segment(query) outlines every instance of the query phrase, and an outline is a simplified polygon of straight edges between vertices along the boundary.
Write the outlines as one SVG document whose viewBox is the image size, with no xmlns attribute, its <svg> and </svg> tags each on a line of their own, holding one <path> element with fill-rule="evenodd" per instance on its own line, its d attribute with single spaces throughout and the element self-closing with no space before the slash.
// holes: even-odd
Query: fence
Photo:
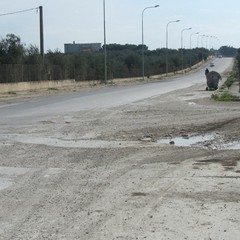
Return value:
<svg viewBox="0 0 240 240">
<path fill-rule="evenodd" d="M 37 81 L 48 80 L 56 80 L 75 79 L 75 71 L 76 73 L 74 66 L 70 65 L 63 65 L 63 66 L 38 64 L 34 65 L 11 64 L 0 64 L 0 83 L 8 83 Z"/>
</svg>

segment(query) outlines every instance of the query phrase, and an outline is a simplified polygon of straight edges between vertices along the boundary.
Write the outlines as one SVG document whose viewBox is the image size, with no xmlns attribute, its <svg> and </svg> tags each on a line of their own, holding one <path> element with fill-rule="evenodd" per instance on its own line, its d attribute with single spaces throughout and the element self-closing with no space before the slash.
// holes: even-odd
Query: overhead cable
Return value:
<svg viewBox="0 0 240 240">
<path fill-rule="evenodd" d="M 36 8 L 34 8 L 22 10 L 8 13 L 0 14 L 0 17 L 3 16 L 11 15 L 21 13 L 35 10 L 38 11 L 38 7 Z"/>
</svg>

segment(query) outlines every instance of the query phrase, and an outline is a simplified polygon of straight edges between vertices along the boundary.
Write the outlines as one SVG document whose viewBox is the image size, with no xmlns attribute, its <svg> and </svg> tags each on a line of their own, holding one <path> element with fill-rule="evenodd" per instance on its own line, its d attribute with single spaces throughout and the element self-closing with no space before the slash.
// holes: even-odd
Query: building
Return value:
<svg viewBox="0 0 240 240">
<path fill-rule="evenodd" d="M 75 43 L 75 41 L 72 43 L 70 43 L 64 44 L 64 50 L 65 54 L 79 53 L 82 52 L 96 52 L 100 50 L 101 48 L 101 43 Z"/>
</svg>

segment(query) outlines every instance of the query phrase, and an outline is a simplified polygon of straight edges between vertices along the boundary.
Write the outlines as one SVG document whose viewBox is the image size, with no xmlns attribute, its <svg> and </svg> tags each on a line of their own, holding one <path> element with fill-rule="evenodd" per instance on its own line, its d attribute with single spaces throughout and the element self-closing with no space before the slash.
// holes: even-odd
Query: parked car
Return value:
<svg viewBox="0 0 240 240">
<path fill-rule="evenodd" d="M 215 66 L 213 62 L 211 62 L 210 65 L 210 67 L 214 67 Z"/>
</svg>

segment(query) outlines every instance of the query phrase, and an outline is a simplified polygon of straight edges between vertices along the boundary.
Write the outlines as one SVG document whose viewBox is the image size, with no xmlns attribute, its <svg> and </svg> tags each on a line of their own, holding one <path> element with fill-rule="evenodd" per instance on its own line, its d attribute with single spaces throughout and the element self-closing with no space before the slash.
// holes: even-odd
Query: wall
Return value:
<svg viewBox="0 0 240 240">
<path fill-rule="evenodd" d="M 75 84 L 75 80 L 62 80 L 60 81 L 44 81 L 28 82 L 10 83 L 0 83 L 0 91 L 1 93 L 12 92 L 22 91 L 33 90 L 45 89 L 54 88 L 59 88 L 64 87 L 71 86 Z"/>
</svg>

